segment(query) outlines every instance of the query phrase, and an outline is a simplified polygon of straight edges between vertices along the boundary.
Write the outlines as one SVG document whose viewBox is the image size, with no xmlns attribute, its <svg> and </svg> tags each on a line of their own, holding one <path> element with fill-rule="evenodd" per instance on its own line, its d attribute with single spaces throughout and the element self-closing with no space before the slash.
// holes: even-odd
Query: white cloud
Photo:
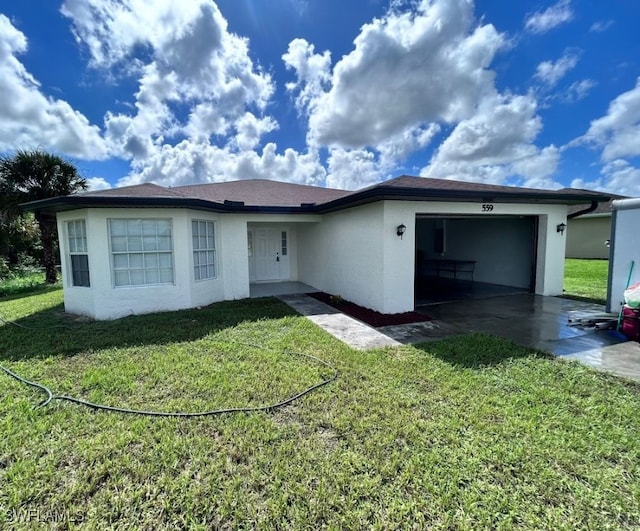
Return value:
<svg viewBox="0 0 640 531">
<path fill-rule="evenodd" d="M 119 186 L 138 184 L 145 182 L 154 182 L 169 186 L 179 186 L 188 184 L 259 178 L 288 181 L 306 184 L 320 185 L 324 184 L 326 173 L 319 160 L 318 154 L 314 152 L 299 153 L 292 149 L 285 149 L 284 153 L 278 154 L 276 145 L 272 143 L 267 144 L 260 154 L 255 151 L 234 152 L 225 147 L 220 147 L 206 143 L 198 143 L 187 140 L 183 140 L 174 146 L 165 144 L 158 148 L 144 161 L 134 161 L 132 173 L 118 182 Z"/>
<path fill-rule="evenodd" d="M 364 149 L 329 148 L 328 173 L 325 181 L 329 187 L 353 190 L 372 185 L 380 181 L 398 176 L 394 174 L 409 155 L 431 143 L 432 139 L 440 132 L 441 128 L 437 123 L 406 130 L 389 138 L 374 148 Z"/>
<path fill-rule="evenodd" d="M 331 188 L 348 189 L 352 190 L 362 188 L 376 183 L 381 180 L 384 171 L 375 153 L 369 150 L 364 149 L 358 150 L 347 150 L 340 148 L 333 148 L 329 150 L 327 186 Z"/>
<path fill-rule="evenodd" d="M 287 68 L 295 70 L 298 82 L 286 84 L 287 89 L 293 92 L 300 88 L 295 100 L 298 110 L 304 111 L 315 103 L 324 90 L 330 80 L 331 62 L 330 52 L 326 51 L 322 54 L 315 54 L 315 47 L 303 39 L 295 39 L 289 44 L 287 53 L 281 56 Z"/>
<path fill-rule="evenodd" d="M 604 21 L 600 21 L 594 22 L 591 26 L 589 31 L 598 33 L 603 32 L 607 30 L 614 24 L 614 20 L 608 20 Z"/>
<path fill-rule="evenodd" d="M 156 164 L 159 151 L 185 139 L 198 145 L 211 142 L 214 136 L 216 143 L 230 143 L 236 149 L 252 149 L 260 143 L 260 136 L 278 127 L 271 117 L 261 115 L 275 90 L 271 77 L 255 66 L 249 56 L 248 41 L 228 32 L 226 21 L 212 0 L 183 0 L 179 2 L 168 0 L 65 0 L 61 12 L 71 20 L 78 42 L 88 48 L 92 64 L 110 75 L 114 67 L 125 66 L 121 75 L 138 77 L 139 88 L 135 96 L 135 112 L 109 113 L 105 116 L 106 134 L 114 152 L 120 157 L 131 160 L 136 169 L 145 163 Z M 228 138 L 235 131 L 237 136 Z"/>
<path fill-rule="evenodd" d="M 101 177 L 90 178 L 86 179 L 89 191 L 94 191 L 107 189 L 111 189 L 111 184 Z"/>
<path fill-rule="evenodd" d="M 107 149 L 98 127 L 91 124 L 85 116 L 71 107 L 67 102 L 44 94 L 41 86 L 35 78 L 18 59 L 19 55 L 26 53 L 28 44 L 25 35 L 13 25 L 7 17 L 0 13 L 0 95 L 0 151 L 5 151 L 28 147 L 41 147 L 85 159 L 101 159 L 107 157 Z"/>
<path fill-rule="evenodd" d="M 566 52 L 561 58 L 556 61 L 544 61 L 538 65 L 534 77 L 550 87 L 554 86 L 571 70 L 577 65 L 578 60 L 578 56 L 570 52 Z"/>
<path fill-rule="evenodd" d="M 634 88 L 616 97 L 610 104 L 606 115 L 591 122 L 589 129 L 585 135 L 573 143 L 582 142 L 591 143 L 602 148 L 602 160 L 607 162 L 626 157 L 640 156 L 640 110 L 640 78 L 638 78 Z"/>
<path fill-rule="evenodd" d="M 572 83 L 561 97 L 560 99 L 565 102 L 572 103 L 581 100 L 586 97 L 593 87 L 594 87 L 598 84 L 594 80 L 588 79 L 583 80 Z"/>
<path fill-rule="evenodd" d="M 525 21 L 525 26 L 526 30 L 532 33 L 537 34 L 545 33 L 556 27 L 573 20 L 574 14 L 570 4 L 570 0 L 561 0 L 544 11 L 540 11 L 530 14 Z"/>
<path fill-rule="evenodd" d="M 635 167 L 625 160 L 619 159 L 610 162 L 605 165 L 600 172 L 602 177 L 592 180 L 576 179 L 572 181 L 571 186 L 575 188 L 580 188 L 594 190 L 600 190 L 617 194 L 635 197 L 640 197 L 640 168 Z"/>
<path fill-rule="evenodd" d="M 424 176 L 503 184 L 510 178 L 514 182 L 534 187 L 557 187 L 558 185 L 550 178 L 557 166 L 560 154 L 556 146 L 549 146 L 541 150 L 534 145 L 534 141 L 542 127 L 541 119 L 536 113 L 536 100 L 531 96 L 497 96 L 483 101 L 474 116 L 459 123 L 435 153 L 429 165 L 420 172 Z"/>
<path fill-rule="evenodd" d="M 235 124 L 237 132 L 235 143 L 240 151 L 245 151 L 255 149 L 258 145 L 263 135 L 277 128 L 277 123 L 272 118 L 268 117 L 260 119 L 248 111 L 245 115 L 238 119 Z"/>
<path fill-rule="evenodd" d="M 506 42 L 491 24 L 474 26 L 473 3 L 466 0 L 422 0 L 409 12 L 390 11 L 386 16 L 363 26 L 355 41 L 353 51 L 340 59 L 331 72 L 331 80 L 327 82 L 329 56 L 315 54 L 312 46 L 304 41 L 293 41 L 285 58 L 287 65 L 296 71 L 297 81 L 289 85 L 290 90 L 298 90 L 298 104 L 306 107 L 309 117 L 309 141 L 311 145 L 350 149 L 374 147 L 392 137 L 432 122 L 454 123 L 472 115 L 477 104 L 484 98 L 494 92 L 494 73 L 488 68 L 498 51 Z"/>
</svg>

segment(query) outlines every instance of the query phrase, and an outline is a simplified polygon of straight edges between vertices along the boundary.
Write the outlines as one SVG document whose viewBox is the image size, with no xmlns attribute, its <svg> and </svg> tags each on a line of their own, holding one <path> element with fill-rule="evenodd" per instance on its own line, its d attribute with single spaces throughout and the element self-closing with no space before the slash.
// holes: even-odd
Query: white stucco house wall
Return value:
<svg viewBox="0 0 640 531">
<path fill-rule="evenodd" d="M 249 297 L 252 284 L 295 280 L 385 314 L 414 310 L 423 267 L 428 263 L 473 264 L 474 281 L 518 287 L 542 295 L 562 294 L 567 206 L 608 201 L 610 196 L 582 190 L 540 190 L 404 176 L 356 192 L 262 180 L 249 180 L 168 188 L 150 184 L 52 198 L 27 204 L 25 208 L 57 215 L 65 311 L 98 319 L 111 319 L 133 314 L 192 308 L 220 301 Z"/>
</svg>

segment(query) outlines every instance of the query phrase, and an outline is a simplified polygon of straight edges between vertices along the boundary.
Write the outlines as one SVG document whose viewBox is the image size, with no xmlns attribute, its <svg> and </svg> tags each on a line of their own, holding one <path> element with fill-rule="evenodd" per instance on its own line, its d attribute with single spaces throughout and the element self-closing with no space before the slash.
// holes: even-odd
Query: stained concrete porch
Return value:
<svg viewBox="0 0 640 531">
<path fill-rule="evenodd" d="M 291 281 L 287 281 L 283 282 L 272 282 L 250 283 L 250 298 L 258 298 L 262 297 L 275 296 L 316 292 L 320 290 L 301 282 Z"/>
</svg>

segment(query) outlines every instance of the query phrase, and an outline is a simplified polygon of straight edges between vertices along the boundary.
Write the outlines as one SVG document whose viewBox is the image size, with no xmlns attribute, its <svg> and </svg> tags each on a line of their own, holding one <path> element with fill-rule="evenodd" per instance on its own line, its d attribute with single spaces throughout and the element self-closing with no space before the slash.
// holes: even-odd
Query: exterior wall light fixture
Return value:
<svg viewBox="0 0 640 531">
<path fill-rule="evenodd" d="M 565 223 L 561 223 L 557 225 L 557 232 L 563 235 L 565 230 L 567 226 Z"/>
<path fill-rule="evenodd" d="M 402 239 L 404 234 L 406 230 L 406 226 L 403 224 L 401 224 L 397 226 L 396 231 L 397 236 L 398 236 Z"/>
</svg>

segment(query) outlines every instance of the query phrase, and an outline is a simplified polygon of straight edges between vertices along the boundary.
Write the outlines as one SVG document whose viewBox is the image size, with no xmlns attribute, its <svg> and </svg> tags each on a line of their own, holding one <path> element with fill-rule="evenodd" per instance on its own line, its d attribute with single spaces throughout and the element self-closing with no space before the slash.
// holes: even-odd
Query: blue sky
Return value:
<svg viewBox="0 0 640 531">
<path fill-rule="evenodd" d="M 149 182 L 172 186 L 249 178 L 266 178 L 354 190 L 402 174 L 546 188 L 573 186 L 640 196 L 640 39 L 636 38 L 640 4 L 632 0 L 509 2 L 493 0 L 217 0 L 25 0 L 0 4 L 0 152 L 9 154 L 18 149 L 44 148 L 70 158 L 95 189 Z"/>
</svg>

